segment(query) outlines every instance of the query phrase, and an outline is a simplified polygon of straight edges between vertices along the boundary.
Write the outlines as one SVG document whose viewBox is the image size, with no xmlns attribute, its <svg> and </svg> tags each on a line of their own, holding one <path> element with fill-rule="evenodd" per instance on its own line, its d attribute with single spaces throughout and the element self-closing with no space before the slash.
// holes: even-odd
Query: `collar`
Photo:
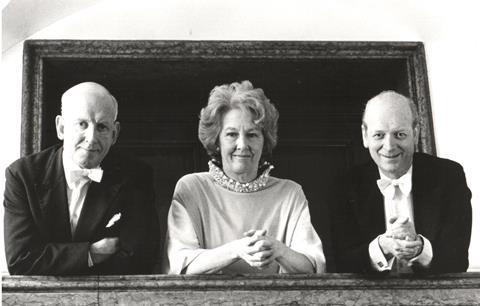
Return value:
<svg viewBox="0 0 480 306">
<path fill-rule="evenodd" d="M 404 175 L 397 179 L 391 179 L 386 176 L 379 170 L 380 178 L 377 182 L 378 187 L 384 196 L 388 198 L 393 199 L 395 191 L 395 186 L 399 186 L 402 193 L 406 196 L 410 194 L 412 187 L 412 178 L 413 166 L 411 165 L 407 172 Z"/>
<path fill-rule="evenodd" d="M 220 167 L 219 163 L 215 160 L 211 160 L 208 162 L 209 168 L 209 172 L 212 176 L 216 184 L 228 190 L 240 193 L 249 193 L 259 191 L 265 189 L 269 178 L 269 173 L 274 167 L 274 166 L 266 162 L 263 166 L 259 168 L 259 172 L 263 170 L 262 174 L 252 181 L 245 183 L 241 183 L 227 176 Z"/>
<path fill-rule="evenodd" d="M 65 153 L 65 150 L 63 150 L 62 155 L 62 160 L 64 171 L 65 178 L 68 186 L 71 189 L 73 189 L 81 184 L 90 181 L 88 180 L 93 180 L 97 182 L 101 182 L 103 171 L 100 166 L 90 169 L 81 168 L 72 161 L 71 158 L 68 158 Z M 73 178 L 83 171 L 88 173 L 88 177 L 77 180 Z"/>
</svg>

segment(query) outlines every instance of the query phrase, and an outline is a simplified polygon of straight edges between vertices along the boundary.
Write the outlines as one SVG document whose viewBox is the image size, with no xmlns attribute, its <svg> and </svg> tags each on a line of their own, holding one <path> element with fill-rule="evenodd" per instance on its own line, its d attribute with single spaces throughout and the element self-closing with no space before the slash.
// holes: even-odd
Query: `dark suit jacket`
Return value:
<svg viewBox="0 0 480 306">
<path fill-rule="evenodd" d="M 6 169 L 6 181 L 4 201 L 5 210 L 4 223 L 6 257 L 10 274 L 41 275 L 104 274 L 138 274 L 150 272 L 155 258 L 159 242 L 158 219 L 153 203 L 152 173 L 146 165 L 133 162 L 110 152 L 102 163 L 104 174 L 101 183 L 91 182 L 88 190 L 75 233 L 72 238 L 70 227 L 66 183 L 62 160 L 62 147 L 58 145 L 35 154 L 17 160 Z M 106 237 L 119 237 L 121 250 L 102 263 L 91 268 L 88 267 L 88 252 L 90 244 Z M 122 217 L 112 228 L 106 228 L 108 221 L 119 211 Z"/>
<path fill-rule="evenodd" d="M 471 193 L 467 186 L 465 176 L 462 168 L 459 164 L 447 159 L 443 159 L 420 153 L 415 153 L 413 158 L 412 193 L 415 229 L 417 233 L 421 234 L 431 242 L 433 250 L 433 258 L 430 266 L 426 271 L 414 266 L 414 272 L 465 272 L 468 267 L 468 251 L 470 240 L 472 219 L 471 210 Z M 355 168 L 345 177 L 343 194 L 346 196 L 332 209 L 334 221 L 332 231 L 336 262 L 337 272 L 373 272 L 370 263 L 368 248 L 370 242 L 379 235 L 385 232 L 384 199 L 377 186 L 376 182 L 379 177 L 378 167 L 372 162 Z"/>
</svg>

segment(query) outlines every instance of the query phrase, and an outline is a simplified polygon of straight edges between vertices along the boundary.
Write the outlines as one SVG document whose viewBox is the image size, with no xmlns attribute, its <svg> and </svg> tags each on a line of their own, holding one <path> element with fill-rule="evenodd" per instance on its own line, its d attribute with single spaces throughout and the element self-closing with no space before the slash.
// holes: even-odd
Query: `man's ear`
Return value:
<svg viewBox="0 0 480 306">
<path fill-rule="evenodd" d="M 57 136 L 59 140 L 63 140 L 64 138 L 64 120 L 62 116 L 61 115 L 57 115 L 55 119 L 56 128 Z"/>
<path fill-rule="evenodd" d="M 362 123 L 361 128 L 362 134 L 363 146 L 366 148 L 368 148 L 368 140 L 367 127 L 363 124 Z"/>
<path fill-rule="evenodd" d="M 113 141 L 112 145 L 115 144 L 118 138 L 120 131 L 120 124 L 117 120 L 114 124 L 113 137 Z"/>
</svg>

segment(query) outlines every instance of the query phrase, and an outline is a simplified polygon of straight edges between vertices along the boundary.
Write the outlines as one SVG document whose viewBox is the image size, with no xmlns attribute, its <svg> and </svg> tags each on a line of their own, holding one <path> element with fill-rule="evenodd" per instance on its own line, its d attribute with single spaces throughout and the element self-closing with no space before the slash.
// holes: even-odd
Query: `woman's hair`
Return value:
<svg viewBox="0 0 480 306">
<path fill-rule="evenodd" d="M 226 113 L 233 109 L 239 109 L 243 111 L 249 111 L 252 115 L 253 121 L 262 131 L 264 138 L 264 144 L 262 156 L 270 155 L 277 142 L 277 123 L 279 114 L 275 107 L 265 95 L 261 88 L 254 88 L 250 81 L 245 80 L 240 83 L 236 82 L 214 87 L 210 94 L 207 106 L 202 109 L 200 113 L 200 117 L 198 135 L 201 142 L 209 155 L 221 161 L 220 153 L 217 149 L 219 145 L 217 140 L 222 129 L 223 118 Z"/>
</svg>

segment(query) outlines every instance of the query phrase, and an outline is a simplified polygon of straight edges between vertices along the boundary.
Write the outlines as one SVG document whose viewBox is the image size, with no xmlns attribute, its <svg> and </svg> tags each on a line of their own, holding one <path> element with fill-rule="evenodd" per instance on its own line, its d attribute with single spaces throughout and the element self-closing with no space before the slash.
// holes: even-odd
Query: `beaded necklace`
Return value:
<svg viewBox="0 0 480 306">
<path fill-rule="evenodd" d="M 209 172 L 212 176 L 216 184 L 228 190 L 237 192 L 242 193 L 249 193 L 259 191 L 265 188 L 269 177 L 269 173 L 274 167 L 274 166 L 266 162 L 263 167 L 266 167 L 262 174 L 254 180 L 250 182 L 245 183 L 241 183 L 227 176 L 220 167 L 215 164 L 216 161 L 211 160 L 208 162 L 209 168 Z"/>
</svg>

